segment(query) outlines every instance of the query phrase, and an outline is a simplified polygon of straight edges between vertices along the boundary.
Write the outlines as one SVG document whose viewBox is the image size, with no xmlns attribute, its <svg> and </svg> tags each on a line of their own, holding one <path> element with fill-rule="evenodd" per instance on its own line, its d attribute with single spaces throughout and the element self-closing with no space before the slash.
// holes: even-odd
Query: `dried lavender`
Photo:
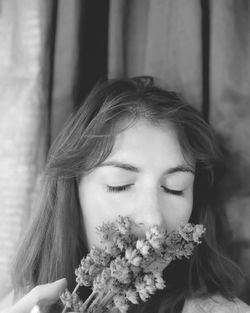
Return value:
<svg viewBox="0 0 250 313">
<path fill-rule="evenodd" d="M 158 226 L 153 226 L 147 230 L 143 239 L 136 237 L 132 228 L 137 226 L 127 217 L 119 216 L 115 222 L 105 223 L 96 229 L 101 238 L 102 248 L 96 246 L 91 249 L 88 255 L 81 260 L 81 265 L 75 270 L 77 286 L 71 294 L 67 289 L 60 297 L 65 307 L 63 313 L 70 309 L 79 313 L 101 313 L 117 309 L 122 313 L 126 313 L 131 305 L 146 301 L 158 290 L 165 288 L 165 283 L 162 277 L 163 271 L 170 262 L 176 259 L 189 258 L 197 245 L 201 243 L 200 239 L 206 230 L 202 224 L 194 225 L 190 223 L 181 226 L 176 230 L 170 233 Z M 88 299 L 84 302 L 80 300 L 76 293 L 79 286 L 86 286 L 91 288 L 92 292 Z"/>
</svg>

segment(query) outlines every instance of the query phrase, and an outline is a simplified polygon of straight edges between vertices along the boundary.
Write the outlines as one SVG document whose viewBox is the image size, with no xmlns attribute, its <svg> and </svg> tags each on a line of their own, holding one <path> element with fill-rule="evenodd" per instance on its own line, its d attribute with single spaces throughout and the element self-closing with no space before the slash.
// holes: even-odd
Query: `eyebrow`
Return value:
<svg viewBox="0 0 250 313">
<path fill-rule="evenodd" d="M 185 172 L 193 174 L 195 174 L 195 173 L 194 169 L 193 169 L 189 167 L 184 165 L 179 165 L 181 166 L 178 166 L 171 168 L 165 172 L 167 173 L 165 174 L 172 174 L 178 172 L 182 172 L 186 173 Z"/>
<path fill-rule="evenodd" d="M 110 162 L 105 162 L 100 165 L 100 167 L 111 166 L 122 169 L 132 172 L 139 173 L 140 171 L 140 169 L 130 164 L 116 161 L 108 161 Z M 191 168 L 185 165 L 180 165 L 169 169 L 164 173 L 167 174 L 173 174 L 179 172 L 190 173 L 194 175 L 195 173 L 195 171 Z"/>
</svg>

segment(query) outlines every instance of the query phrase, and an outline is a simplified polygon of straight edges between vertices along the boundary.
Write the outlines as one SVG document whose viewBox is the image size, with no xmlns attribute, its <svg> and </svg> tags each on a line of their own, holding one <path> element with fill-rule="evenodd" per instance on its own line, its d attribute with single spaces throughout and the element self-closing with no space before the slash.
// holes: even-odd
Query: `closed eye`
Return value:
<svg viewBox="0 0 250 313">
<path fill-rule="evenodd" d="M 169 194 L 170 194 L 174 195 L 179 196 L 183 195 L 183 190 L 176 190 L 170 189 L 164 186 L 161 186 L 164 191 L 165 192 Z"/>
<path fill-rule="evenodd" d="M 120 192 L 128 190 L 132 185 L 133 184 L 129 184 L 125 185 L 117 186 L 113 186 L 107 185 L 106 187 L 108 192 Z"/>
</svg>

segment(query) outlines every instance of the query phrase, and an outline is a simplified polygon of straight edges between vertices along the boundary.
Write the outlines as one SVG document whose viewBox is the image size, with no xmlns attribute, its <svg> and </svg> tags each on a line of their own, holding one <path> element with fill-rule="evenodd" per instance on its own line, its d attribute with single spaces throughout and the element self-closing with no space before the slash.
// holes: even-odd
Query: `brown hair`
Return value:
<svg viewBox="0 0 250 313">
<path fill-rule="evenodd" d="M 186 103 L 175 93 L 164 90 L 153 85 L 151 80 L 141 78 L 133 79 L 116 79 L 103 82 L 97 85 L 85 100 L 71 116 L 50 150 L 44 176 L 42 196 L 37 214 L 32 222 L 20 247 L 14 271 L 13 279 L 16 292 L 24 293 L 35 285 L 50 282 L 65 276 L 68 281 L 68 289 L 73 289 L 75 282 L 74 270 L 78 265 L 85 252 L 83 220 L 77 192 L 77 182 L 79 178 L 105 160 L 112 149 L 117 129 L 116 124 L 125 117 L 133 121 L 139 118 L 144 118 L 155 124 L 170 123 L 175 127 L 184 155 L 190 155 L 196 160 L 196 171 L 194 191 L 194 205 L 191 218 L 192 222 L 205 224 L 207 231 L 203 243 L 189 261 L 175 262 L 166 268 L 167 282 L 167 291 L 163 292 L 166 303 L 166 309 L 172 307 L 174 313 L 179 311 L 186 297 L 210 295 L 218 292 L 229 298 L 234 296 L 234 278 L 237 271 L 235 266 L 228 258 L 224 256 L 218 242 L 218 225 L 220 225 L 220 212 L 214 202 L 214 193 L 217 182 L 222 172 L 222 159 L 217 141 L 211 128 L 204 120 L 198 111 Z M 148 306 L 155 300 L 154 296 Z"/>
</svg>

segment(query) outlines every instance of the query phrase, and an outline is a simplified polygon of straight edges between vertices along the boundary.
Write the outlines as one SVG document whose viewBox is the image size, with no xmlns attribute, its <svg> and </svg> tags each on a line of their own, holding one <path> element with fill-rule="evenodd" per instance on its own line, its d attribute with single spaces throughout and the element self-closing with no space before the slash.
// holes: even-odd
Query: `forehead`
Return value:
<svg viewBox="0 0 250 313">
<path fill-rule="evenodd" d="M 131 124 L 127 121 L 123 121 L 119 126 L 120 131 L 118 133 L 115 138 L 114 145 L 111 153 L 107 159 L 116 159 L 119 161 L 123 161 L 123 159 L 132 159 L 140 161 L 154 160 L 154 162 L 166 162 L 185 164 L 190 163 L 192 166 L 195 162 L 189 157 L 183 153 L 178 137 L 177 133 L 173 125 L 170 123 L 156 125 L 145 119 L 140 119 Z"/>
</svg>

